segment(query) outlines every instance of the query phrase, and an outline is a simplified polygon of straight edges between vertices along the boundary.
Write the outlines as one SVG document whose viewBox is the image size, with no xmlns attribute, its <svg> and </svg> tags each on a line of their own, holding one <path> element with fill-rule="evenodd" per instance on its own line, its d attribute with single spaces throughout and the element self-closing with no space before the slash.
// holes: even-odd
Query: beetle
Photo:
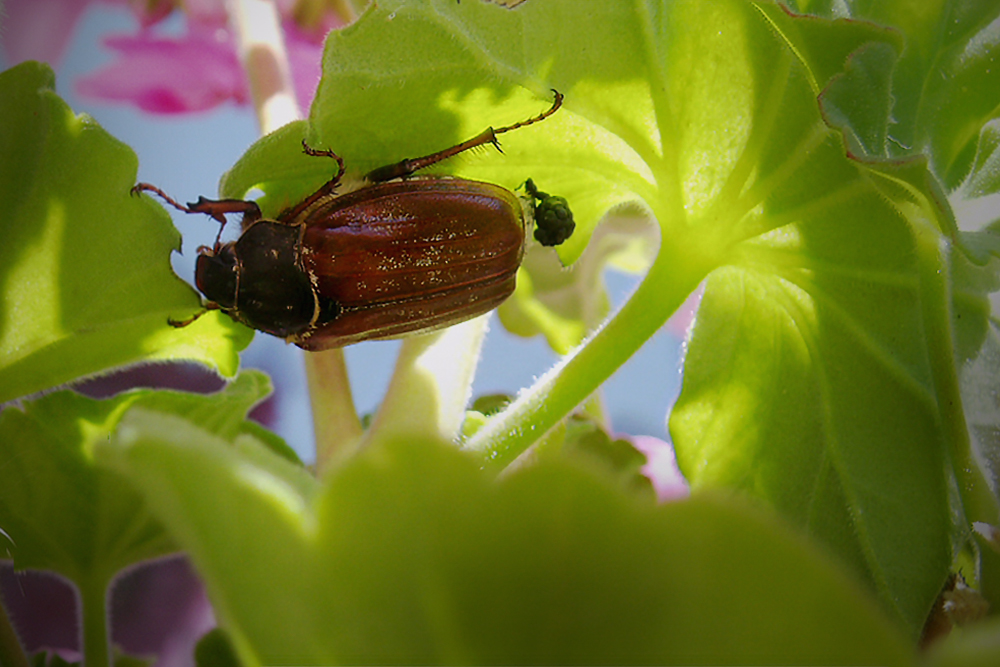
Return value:
<svg viewBox="0 0 1000 667">
<path fill-rule="evenodd" d="M 520 199 L 511 191 L 490 183 L 443 176 L 413 176 L 416 171 L 473 148 L 490 143 L 500 151 L 497 135 L 543 121 L 561 108 L 563 96 L 554 90 L 554 101 L 548 110 L 521 122 L 496 129 L 488 128 L 476 137 L 424 157 L 403 160 L 368 172 L 363 187 L 340 195 L 335 192 L 345 172 L 344 160 L 332 151 L 315 149 L 302 142 L 304 154 L 335 159 L 338 168 L 334 176 L 310 196 L 272 219 L 264 218 L 256 202 L 233 199 L 211 200 L 202 197 L 184 207 L 155 186 L 138 182 L 131 193 L 152 192 L 182 212 L 207 214 L 222 224 L 213 247 L 199 247 L 194 283 L 207 300 L 200 313 L 173 326 L 186 326 L 209 310 L 218 309 L 250 327 L 282 338 L 306 350 L 317 351 L 359 342 L 429 332 L 465 321 L 494 309 L 512 293 L 525 248 L 525 214 Z M 228 213 L 242 213 L 242 233 L 235 242 L 220 242 Z M 530 184 L 529 197 L 544 208 L 546 195 Z"/>
</svg>

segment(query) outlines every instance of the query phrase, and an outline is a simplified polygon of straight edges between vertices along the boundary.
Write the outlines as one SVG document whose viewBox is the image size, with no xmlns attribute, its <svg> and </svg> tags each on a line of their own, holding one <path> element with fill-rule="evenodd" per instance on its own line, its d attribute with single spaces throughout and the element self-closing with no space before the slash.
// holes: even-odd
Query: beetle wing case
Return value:
<svg viewBox="0 0 1000 667">
<path fill-rule="evenodd" d="M 327 200 L 305 212 L 300 261 L 317 294 L 336 303 L 327 322 L 321 316 L 312 326 L 288 339 L 306 350 L 321 350 L 367 340 L 427 332 L 464 321 L 494 309 L 512 293 L 524 250 L 525 222 L 520 200 L 510 191 L 491 184 L 454 178 L 426 177 L 377 184 Z"/>
</svg>

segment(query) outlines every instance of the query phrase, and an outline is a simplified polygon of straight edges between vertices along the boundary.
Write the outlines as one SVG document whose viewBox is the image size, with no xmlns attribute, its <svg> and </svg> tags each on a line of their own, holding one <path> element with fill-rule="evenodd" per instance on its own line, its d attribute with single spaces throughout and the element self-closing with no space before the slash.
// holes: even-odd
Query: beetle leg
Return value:
<svg viewBox="0 0 1000 667">
<path fill-rule="evenodd" d="M 512 125 L 493 130 L 494 134 L 500 134 L 540 122 L 555 113 L 562 105 L 564 96 L 553 88 L 554 100 L 550 108 L 534 117 L 528 119 Z"/>
<path fill-rule="evenodd" d="M 324 187 L 329 187 L 331 191 L 339 182 L 345 172 L 345 165 L 342 157 L 330 150 L 326 150 L 314 149 L 307 144 L 305 138 L 302 141 L 303 152 L 310 156 L 316 156 L 329 157 L 335 159 L 338 165 L 338 170 L 336 174 Z"/>
<path fill-rule="evenodd" d="M 184 212 L 189 213 L 193 212 L 187 207 L 181 204 L 169 196 L 156 186 L 146 183 L 141 182 L 130 188 L 130 194 L 137 195 L 144 191 L 153 192 L 172 206 Z"/>
<path fill-rule="evenodd" d="M 175 320 L 171 318 L 168 318 L 168 324 L 175 328 L 183 328 L 188 326 L 211 310 L 217 310 L 221 308 L 213 302 L 207 302 L 203 304 L 203 309 L 188 319 L 182 320 Z"/>
<path fill-rule="evenodd" d="M 245 226 L 261 218 L 261 211 L 255 202 L 235 199 L 209 200 L 202 196 L 194 203 L 189 203 L 185 206 L 173 199 L 157 187 L 146 183 L 137 183 L 131 190 L 131 194 L 137 194 L 143 191 L 153 192 L 169 204 L 177 209 L 189 214 L 202 213 L 210 216 L 221 224 L 216 240 L 216 247 L 220 243 L 221 235 L 227 221 L 225 214 L 230 213 L 243 213 Z"/>
<path fill-rule="evenodd" d="M 502 152 L 496 135 L 518 129 L 541 121 L 552 115 L 561 107 L 564 95 L 553 89 L 555 98 L 551 107 L 541 114 L 511 125 L 495 129 L 491 127 L 475 137 L 466 141 L 441 151 L 422 157 L 403 160 L 397 163 L 378 168 L 368 173 L 365 178 L 371 182 L 381 182 L 411 175 L 415 172 L 470 149 L 487 144 L 491 144 Z"/>
<path fill-rule="evenodd" d="M 345 165 L 342 157 L 330 150 L 314 149 L 307 144 L 304 138 L 302 142 L 303 152 L 309 156 L 328 157 L 335 159 L 338 165 L 337 173 L 314 193 L 298 204 L 290 211 L 283 212 L 280 220 L 296 220 L 301 212 L 307 209 L 316 202 L 332 194 L 345 172 Z"/>
</svg>

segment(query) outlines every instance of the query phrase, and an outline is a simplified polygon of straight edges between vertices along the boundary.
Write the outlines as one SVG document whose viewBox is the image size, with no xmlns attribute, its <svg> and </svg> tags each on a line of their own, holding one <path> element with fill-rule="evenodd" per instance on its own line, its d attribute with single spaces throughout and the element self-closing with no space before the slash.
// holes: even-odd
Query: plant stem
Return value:
<svg viewBox="0 0 1000 667">
<path fill-rule="evenodd" d="M 586 399 L 654 334 L 697 286 L 715 264 L 710 257 L 695 250 L 696 246 L 677 238 L 680 233 L 669 241 L 665 240 L 647 275 L 628 302 L 590 338 L 547 373 L 533 386 L 483 426 L 466 444 L 469 449 L 481 453 L 490 466 L 505 467 Z"/>
<path fill-rule="evenodd" d="M 363 432 L 352 398 L 343 351 L 339 348 L 320 352 L 305 353 L 305 366 L 313 414 L 313 422 L 316 445 L 316 469 L 319 476 L 361 439 Z"/>
<path fill-rule="evenodd" d="M 5 608 L 0 600 L 0 665 L 7 667 L 29 667 L 29 663 Z"/>
<path fill-rule="evenodd" d="M 228 7 L 234 31 L 238 38 L 239 50 L 249 80 L 252 99 L 262 134 L 267 134 L 290 122 L 301 118 L 301 113 L 296 100 L 278 14 L 273 0 L 229 0 Z"/>
<path fill-rule="evenodd" d="M 456 439 L 463 420 L 489 319 L 488 314 L 429 335 L 405 338 L 388 390 L 368 435 L 365 443 L 396 437 L 427 437 L 452 441 Z"/>
<path fill-rule="evenodd" d="M 302 117 L 295 96 L 277 10 L 272 0 L 229 0 L 230 14 L 239 43 L 241 56 L 248 75 L 254 105 L 262 133 L 266 134 Z M 321 472 L 335 458 L 335 454 L 357 441 L 362 432 L 353 402 L 343 351 L 338 349 L 318 353 L 304 353 L 304 361 L 309 384 L 316 443 L 317 470 Z"/>
</svg>

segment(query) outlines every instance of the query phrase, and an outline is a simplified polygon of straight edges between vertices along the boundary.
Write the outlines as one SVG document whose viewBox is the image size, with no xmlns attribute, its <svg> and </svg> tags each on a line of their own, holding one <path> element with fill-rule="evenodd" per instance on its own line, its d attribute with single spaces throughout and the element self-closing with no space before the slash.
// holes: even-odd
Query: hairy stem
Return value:
<svg viewBox="0 0 1000 667">
<path fill-rule="evenodd" d="M 675 238 L 671 243 L 664 243 L 649 272 L 633 296 L 619 311 L 578 348 L 566 357 L 504 410 L 496 415 L 468 441 L 467 448 L 480 453 L 489 466 L 505 467 L 585 400 L 650 338 L 682 304 L 713 266 L 706 256 L 690 250 L 690 245 Z"/>
<path fill-rule="evenodd" d="M 343 352 L 340 348 L 318 352 L 305 352 L 305 365 L 313 416 L 313 422 L 316 446 L 316 470 L 320 475 L 345 454 L 353 450 L 353 445 L 360 441 L 363 431 L 353 401 Z"/>
<path fill-rule="evenodd" d="M 472 383 L 489 320 L 488 314 L 429 335 L 407 338 L 404 342 L 389 388 L 370 431 L 368 441 L 399 436 L 412 437 L 421 436 L 452 441 L 457 438 L 471 393 Z"/>
</svg>

